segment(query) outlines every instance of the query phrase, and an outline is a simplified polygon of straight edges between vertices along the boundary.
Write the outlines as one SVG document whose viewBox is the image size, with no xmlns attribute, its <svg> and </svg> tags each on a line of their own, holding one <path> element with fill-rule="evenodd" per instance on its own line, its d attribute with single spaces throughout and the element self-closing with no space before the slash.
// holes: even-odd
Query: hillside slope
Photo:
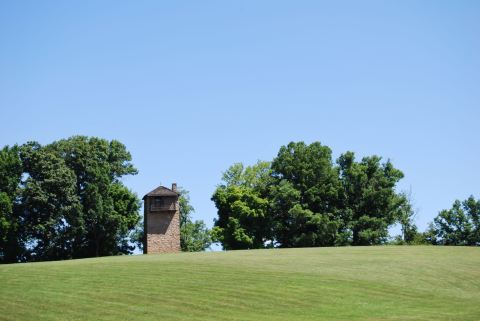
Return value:
<svg viewBox="0 0 480 321">
<path fill-rule="evenodd" d="M 129 256 L 0 266 L 0 320 L 480 320 L 480 249 L 461 247 L 361 247 L 286 249 Z"/>
</svg>

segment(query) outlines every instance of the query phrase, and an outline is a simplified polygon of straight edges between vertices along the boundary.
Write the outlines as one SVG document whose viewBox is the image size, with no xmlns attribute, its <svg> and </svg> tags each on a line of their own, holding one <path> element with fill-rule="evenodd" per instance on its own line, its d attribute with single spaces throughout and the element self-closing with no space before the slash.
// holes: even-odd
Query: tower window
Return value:
<svg viewBox="0 0 480 321">
<path fill-rule="evenodd" d="M 165 206 L 165 202 L 164 202 L 163 198 L 157 197 L 155 198 L 154 198 L 152 203 L 151 206 L 152 209 L 159 208 L 161 208 Z"/>
</svg>

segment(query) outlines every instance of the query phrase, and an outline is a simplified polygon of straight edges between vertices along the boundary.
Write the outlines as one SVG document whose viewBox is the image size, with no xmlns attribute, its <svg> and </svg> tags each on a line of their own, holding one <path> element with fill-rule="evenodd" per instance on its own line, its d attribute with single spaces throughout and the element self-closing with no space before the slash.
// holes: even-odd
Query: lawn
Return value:
<svg viewBox="0 0 480 321">
<path fill-rule="evenodd" d="M 386 246 L 382 247 L 353 247 L 255 250 L 220 252 L 127 256 L 25 264 L 0 265 L 0 320 L 436 320 L 480 320 L 480 248 L 462 247 L 428 247 Z"/>
</svg>

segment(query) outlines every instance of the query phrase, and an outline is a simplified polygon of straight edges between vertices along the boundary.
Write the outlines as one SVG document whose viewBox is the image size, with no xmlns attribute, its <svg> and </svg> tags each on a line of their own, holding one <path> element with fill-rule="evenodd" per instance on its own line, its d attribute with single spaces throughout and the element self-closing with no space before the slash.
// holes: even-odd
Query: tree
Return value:
<svg viewBox="0 0 480 321">
<path fill-rule="evenodd" d="M 404 195 L 395 193 L 396 183 L 403 177 L 403 173 L 394 167 L 390 161 L 381 164 L 381 158 L 377 156 L 365 157 L 359 162 L 355 162 L 354 152 L 345 152 L 337 161 L 339 167 L 340 179 L 343 187 L 341 211 L 347 214 L 344 219 L 352 233 L 351 245 L 367 245 L 380 244 L 387 241 L 388 233 L 388 227 L 400 219 L 402 208 L 406 201 Z"/>
<path fill-rule="evenodd" d="M 27 177 L 23 184 L 21 196 L 21 217 L 24 224 L 24 233 L 30 260 L 48 260 L 66 258 L 70 258 L 74 256 L 71 238 L 74 237 L 80 216 L 80 203 L 75 189 L 76 185 L 76 177 L 72 170 L 67 167 L 63 159 L 50 151 L 41 147 L 38 143 L 32 142 L 26 144 L 21 147 L 20 157 L 24 166 L 23 170 Z"/>
<path fill-rule="evenodd" d="M 433 243 L 445 245 L 480 245 L 480 200 L 476 200 L 472 195 L 468 199 L 462 202 L 458 200 L 455 201 L 450 209 L 441 211 L 434 219 L 433 223 L 430 228 L 431 232 L 434 236 L 433 239 Z"/>
<path fill-rule="evenodd" d="M 402 235 L 401 236 L 401 244 L 412 244 L 423 243 L 421 240 L 422 236 L 420 234 L 416 225 L 414 224 L 415 212 L 412 205 L 411 197 L 411 193 L 407 194 L 403 194 L 403 202 L 400 206 L 400 212 L 399 221 L 401 228 Z"/>
<path fill-rule="evenodd" d="M 196 252 L 203 251 L 209 248 L 212 242 L 212 239 L 210 231 L 206 226 L 203 220 L 196 220 L 194 221 L 188 221 L 181 226 L 181 250 L 185 252 Z"/>
<path fill-rule="evenodd" d="M 73 172 L 76 178 L 76 194 L 81 205 L 81 218 L 77 222 L 76 230 L 78 232 L 72 240 L 74 251 L 74 257 L 86 257 L 125 254 L 131 253 L 133 248 L 128 241 L 140 218 L 139 212 L 140 206 L 140 201 L 136 195 L 125 187 L 120 180 L 124 175 L 134 175 L 138 173 L 131 162 L 131 156 L 123 144 L 116 140 L 108 141 L 97 137 L 75 136 L 70 138 L 55 142 L 45 147 L 64 159 L 65 163 Z"/>
<path fill-rule="evenodd" d="M 382 163 L 379 156 L 364 157 L 359 163 L 355 161 L 354 153 L 348 152 L 340 156 L 336 166 L 332 161 L 332 153 L 330 148 L 317 142 L 308 145 L 303 142 L 292 142 L 282 147 L 272 162 L 260 162 L 248 168 L 239 163 L 232 165 L 223 175 L 223 184 L 217 187 L 212 198 L 218 210 L 218 218 L 215 222 L 214 233 L 225 249 L 260 248 L 267 246 L 290 247 L 354 245 L 366 245 L 381 244 L 387 241 L 389 226 L 403 219 L 404 236 L 410 239 L 415 232 L 411 217 L 412 212 L 405 195 L 395 192 L 396 183 L 403 177 L 403 173 L 394 167 L 390 161 Z"/>
<path fill-rule="evenodd" d="M 18 206 L 19 189 L 22 173 L 22 166 L 19 154 L 18 146 L 10 147 L 6 146 L 0 150 L 0 263 L 5 262 L 15 262 L 21 259 L 24 253 L 24 248 L 21 230 L 21 224 Z"/>
<path fill-rule="evenodd" d="M 140 221 L 139 212 L 140 206 L 140 202 L 136 194 L 131 191 L 122 184 L 118 182 L 116 182 L 111 185 L 109 196 L 113 199 L 113 210 L 109 222 L 110 223 L 109 230 L 111 235 L 110 239 L 110 248 L 115 249 L 114 254 L 130 254 L 135 249 L 131 242 L 134 238 L 135 228 L 136 224 Z"/>
<path fill-rule="evenodd" d="M 140 218 L 139 214 L 140 202 L 137 196 L 125 187 L 120 180 L 122 176 L 138 173 L 131 163 L 131 156 L 123 144 L 115 140 L 109 141 L 100 138 L 80 136 L 76 136 L 43 146 L 36 142 L 29 142 L 19 147 L 5 147 L 0 152 L 0 262 L 13 262 L 31 260 L 48 260 L 74 258 L 131 253 L 133 247 L 130 242 L 131 234 Z"/>
<path fill-rule="evenodd" d="M 214 239 L 222 243 L 223 249 L 238 249 L 261 248 L 265 247 L 268 240 L 271 240 L 271 224 L 268 214 L 268 200 L 264 197 L 268 187 L 270 176 L 270 172 L 269 163 L 259 161 L 256 165 L 246 168 L 240 163 L 235 164 L 228 169 L 223 175 L 223 184 L 217 187 L 212 197 L 218 210 L 218 219 L 215 220 L 215 225 L 213 231 Z"/>
<path fill-rule="evenodd" d="M 210 247 L 212 240 L 210 231 L 202 220 L 192 221 L 191 214 L 195 211 L 190 202 L 189 192 L 183 188 L 179 188 L 179 192 L 180 232 L 181 250 L 187 252 L 194 252 L 203 251 Z"/>
<path fill-rule="evenodd" d="M 286 146 L 282 146 L 277 156 L 272 163 L 272 172 L 273 182 L 269 195 L 271 215 L 274 221 L 274 236 L 277 244 L 281 247 L 326 246 L 336 245 L 341 238 L 338 234 L 340 228 L 343 224 L 337 210 L 339 201 L 339 194 L 341 187 L 337 172 L 333 165 L 330 148 L 318 142 L 307 145 L 303 142 L 291 142 Z"/>
</svg>

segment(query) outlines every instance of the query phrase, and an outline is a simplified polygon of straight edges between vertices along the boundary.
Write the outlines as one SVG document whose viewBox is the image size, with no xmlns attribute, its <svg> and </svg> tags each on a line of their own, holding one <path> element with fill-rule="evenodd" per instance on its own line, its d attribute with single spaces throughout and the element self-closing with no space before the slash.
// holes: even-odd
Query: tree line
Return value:
<svg viewBox="0 0 480 321">
<path fill-rule="evenodd" d="M 219 212 L 212 231 L 214 239 L 220 242 L 225 249 L 244 249 L 278 247 L 299 247 L 394 244 L 480 245 L 480 226 L 479 222 L 480 202 L 471 197 L 462 203 L 456 200 L 451 210 L 442 210 L 426 232 L 420 233 L 414 223 L 415 212 L 406 193 L 396 191 L 397 184 L 405 175 L 388 160 L 383 162 L 380 156 L 369 156 L 357 161 L 353 152 L 345 152 L 333 162 L 331 149 L 317 141 L 309 145 L 302 142 L 292 142 L 281 147 L 276 157 L 270 162 L 259 161 L 254 166 L 245 166 L 241 163 L 234 164 L 223 174 L 222 182 L 211 196 Z M 388 229 L 395 224 L 401 225 L 402 235 L 392 240 Z"/>
<path fill-rule="evenodd" d="M 397 184 L 405 175 L 389 161 L 377 156 L 369 156 L 357 161 L 353 152 L 344 153 L 334 161 L 329 147 L 317 142 L 308 145 L 302 142 L 293 142 L 281 147 L 276 157 L 270 162 L 260 161 L 249 167 L 237 162 L 225 172 L 212 197 L 218 211 L 212 231 L 201 220 L 193 221 L 188 191 L 179 189 L 181 245 L 182 251 L 203 251 L 213 242 L 220 242 L 224 249 L 251 249 L 255 248 L 395 244 L 480 245 L 480 201 L 472 196 L 463 202 L 455 201 L 451 208 L 441 211 L 425 232 L 419 232 L 414 223 L 415 214 L 407 194 L 397 191 Z M 131 155 L 120 141 L 93 137 L 75 136 L 45 145 L 34 142 L 0 148 L 0 263 L 79 258 L 133 253 L 136 245 L 141 247 L 144 235 L 140 212 L 141 202 L 137 195 L 122 184 L 122 177 L 138 174 L 138 170 L 133 166 Z M 402 235 L 393 239 L 389 236 L 389 227 L 400 223 Z"/>
</svg>

